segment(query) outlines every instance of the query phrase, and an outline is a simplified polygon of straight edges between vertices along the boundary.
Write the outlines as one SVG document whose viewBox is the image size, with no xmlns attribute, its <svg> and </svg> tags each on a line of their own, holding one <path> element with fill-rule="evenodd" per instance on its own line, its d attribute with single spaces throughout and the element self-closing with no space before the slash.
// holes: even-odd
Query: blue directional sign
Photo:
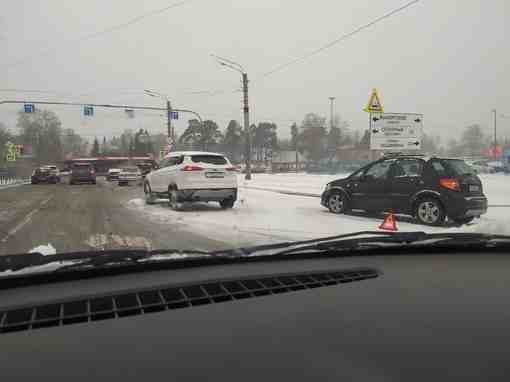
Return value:
<svg viewBox="0 0 510 382">
<path fill-rule="evenodd" d="M 94 110 L 92 106 L 85 105 L 84 108 L 84 116 L 90 116 L 90 117 L 94 115 Z"/>
<path fill-rule="evenodd" d="M 176 111 L 171 111 L 171 119 L 178 120 L 179 118 L 179 113 Z"/>
<path fill-rule="evenodd" d="M 129 118 L 134 118 L 134 110 L 132 109 L 125 109 L 126 116 Z"/>
<path fill-rule="evenodd" d="M 35 107 L 34 104 L 24 104 L 24 112 L 27 113 L 32 113 L 35 111 Z"/>
</svg>

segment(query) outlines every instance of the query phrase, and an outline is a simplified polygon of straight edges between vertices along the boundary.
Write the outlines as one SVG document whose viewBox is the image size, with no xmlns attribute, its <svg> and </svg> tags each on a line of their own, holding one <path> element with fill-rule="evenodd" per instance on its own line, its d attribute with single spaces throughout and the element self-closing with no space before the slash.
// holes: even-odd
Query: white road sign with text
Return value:
<svg viewBox="0 0 510 382">
<path fill-rule="evenodd" d="M 397 149 L 404 150 L 421 150 L 423 123 L 423 114 L 382 113 L 380 114 L 371 114 L 370 146 L 371 150 L 393 150 Z"/>
</svg>

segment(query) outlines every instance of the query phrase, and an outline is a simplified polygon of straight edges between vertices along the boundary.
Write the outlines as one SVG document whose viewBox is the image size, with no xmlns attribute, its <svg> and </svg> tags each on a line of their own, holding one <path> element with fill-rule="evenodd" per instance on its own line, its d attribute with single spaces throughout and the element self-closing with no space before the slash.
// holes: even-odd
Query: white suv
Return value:
<svg viewBox="0 0 510 382">
<path fill-rule="evenodd" d="M 222 208 L 232 208 L 237 198 L 237 178 L 236 174 L 237 168 L 233 166 L 225 156 L 217 153 L 203 152 L 174 152 L 167 155 L 161 162 L 158 169 L 147 174 L 144 183 L 144 189 L 147 204 L 153 204 L 156 197 L 168 198 L 170 207 L 178 210 L 183 202 L 208 201 L 218 201 Z"/>
</svg>

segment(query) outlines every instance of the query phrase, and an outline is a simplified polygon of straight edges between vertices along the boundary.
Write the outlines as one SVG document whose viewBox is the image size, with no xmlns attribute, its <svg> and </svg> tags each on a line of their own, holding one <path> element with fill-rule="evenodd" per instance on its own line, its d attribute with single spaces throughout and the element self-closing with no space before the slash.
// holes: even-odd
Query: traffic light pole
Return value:
<svg viewBox="0 0 510 382">
<path fill-rule="evenodd" d="M 167 122 L 168 136 L 171 140 L 174 145 L 175 143 L 175 138 L 174 133 L 172 127 L 172 109 L 171 104 L 169 100 L 166 101 L 167 111 Z"/>
<path fill-rule="evenodd" d="M 167 111 L 167 116 L 168 120 L 167 124 L 168 130 L 168 136 L 175 140 L 174 131 L 171 122 L 171 112 L 173 111 L 185 113 L 189 113 L 195 115 L 203 127 L 203 120 L 199 113 L 188 109 L 173 109 L 169 100 L 165 108 L 159 107 L 139 106 L 125 105 L 103 104 L 80 103 L 74 102 L 53 102 L 49 101 L 11 100 L 0 101 L 0 105 L 5 104 L 35 104 L 46 105 L 69 106 L 88 106 L 102 108 L 120 109 L 137 110 Z"/>
</svg>

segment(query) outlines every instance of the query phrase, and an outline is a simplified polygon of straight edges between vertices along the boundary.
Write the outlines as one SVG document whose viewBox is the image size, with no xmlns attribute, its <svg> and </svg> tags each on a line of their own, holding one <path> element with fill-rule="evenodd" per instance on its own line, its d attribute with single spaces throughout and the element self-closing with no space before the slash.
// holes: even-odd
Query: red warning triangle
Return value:
<svg viewBox="0 0 510 382">
<path fill-rule="evenodd" d="M 379 229 L 391 231 L 397 231 L 396 220 L 393 213 L 389 213 L 385 218 L 383 222 L 379 227 Z"/>
</svg>

